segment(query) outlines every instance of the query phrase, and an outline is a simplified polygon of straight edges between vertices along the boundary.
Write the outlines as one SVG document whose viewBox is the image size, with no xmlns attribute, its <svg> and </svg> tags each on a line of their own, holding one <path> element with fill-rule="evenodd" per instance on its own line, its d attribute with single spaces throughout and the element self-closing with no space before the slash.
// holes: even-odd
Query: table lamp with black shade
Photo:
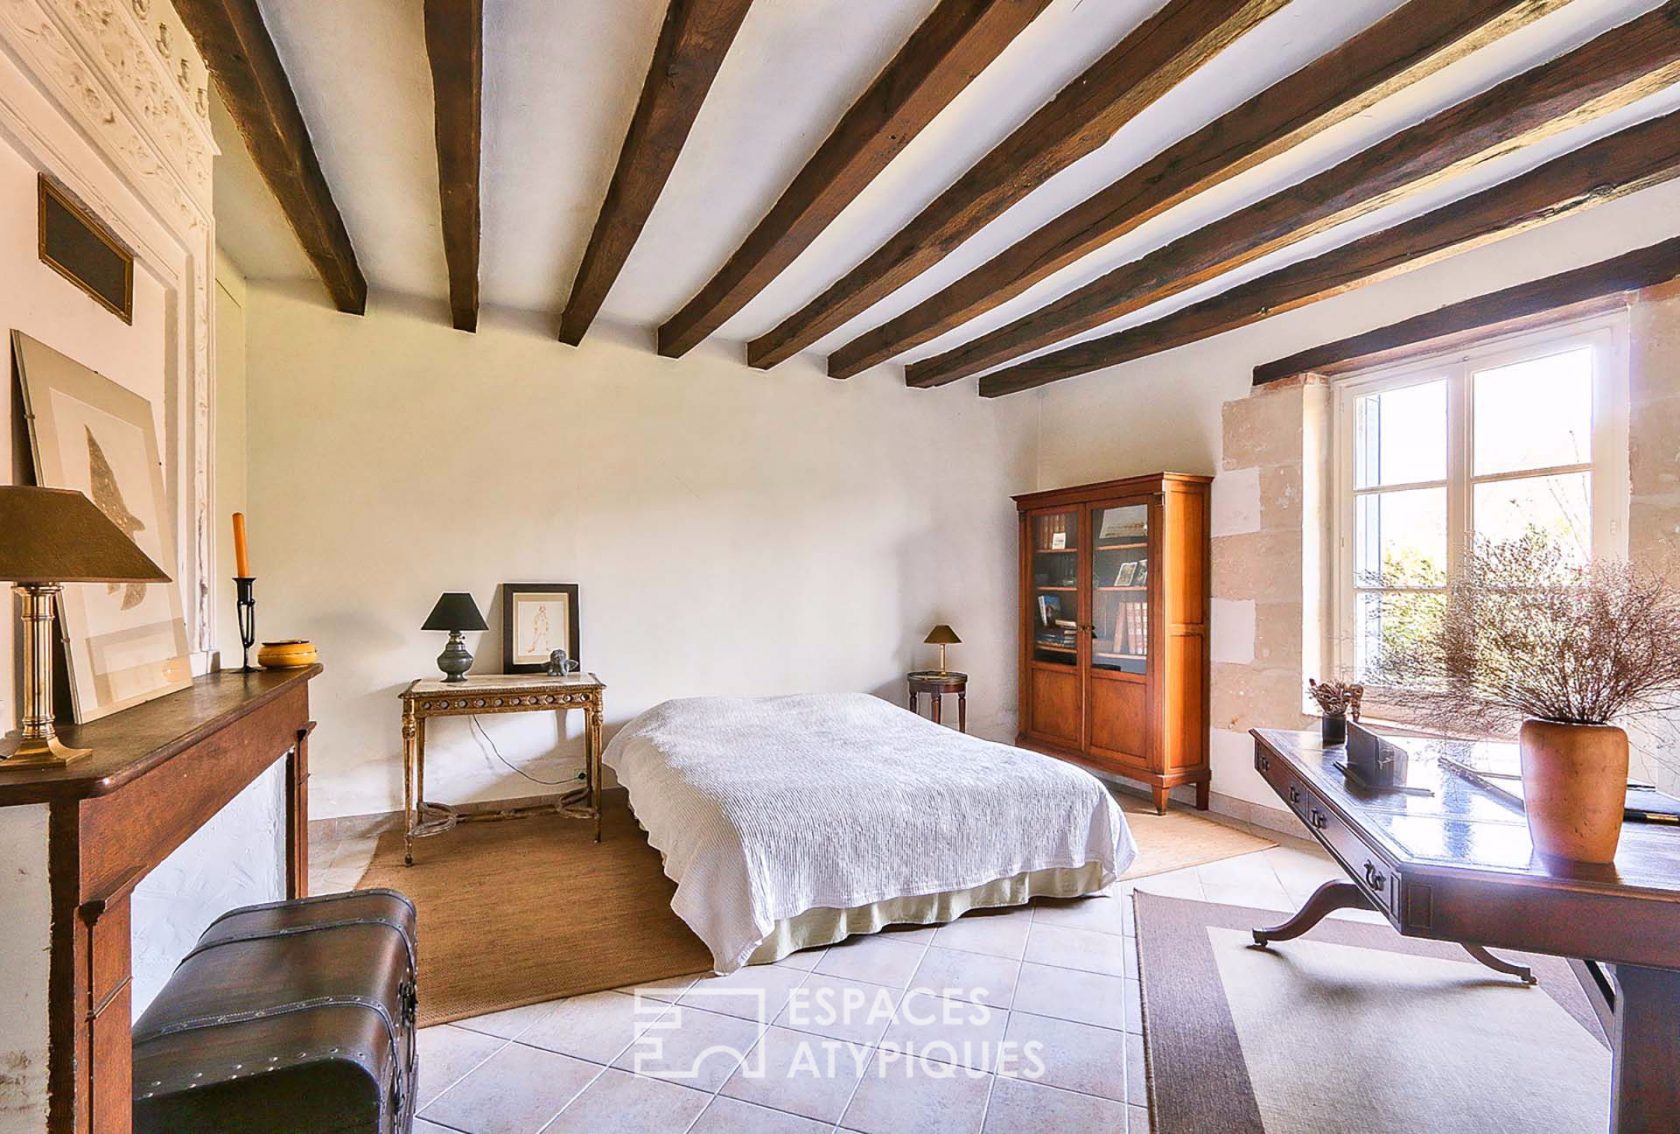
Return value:
<svg viewBox="0 0 1680 1134">
<path fill-rule="evenodd" d="M 19 486 L 0 486 L 0 580 L 11 581 L 22 605 L 22 687 L 19 728 L 0 738 L 0 772 L 18 768 L 60 766 L 89 755 L 92 750 L 71 748 L 57 739 L 53 701 L 54 604 L 62 583 L 168 583 L 172 580 L 114 523 L 79 491 Z"/>
<path fill-rule="evenodd" d="M 423 630 L 449 632 L 449 639 L 436 661 L 447 682 L 464 682 L 473 660 L 471 653 L 466 649 L 462 635 L 467 631 L 485 631 L 488 627 L 470 593 L 447 592 L 442 594 L 422 627 Z"/>
</svg>

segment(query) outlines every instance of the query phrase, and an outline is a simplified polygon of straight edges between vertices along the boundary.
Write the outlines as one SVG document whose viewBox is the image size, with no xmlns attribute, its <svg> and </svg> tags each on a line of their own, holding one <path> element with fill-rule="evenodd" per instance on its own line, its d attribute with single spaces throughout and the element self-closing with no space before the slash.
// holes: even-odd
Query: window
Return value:
<svg viewBox="0 0 1680 1134">
<path fill-rule="evenodd" d="M 1578 558 L 1626 555 L 1627 459 L 1625 318 L 1618 316 L 1579 322 L 1349 376 L 1334 384 L 1336 496 L 1334 658 L 1340 671 L 1363 675 L 1387 635 L 1398 634 L 1442 601 L 1476 538 L 1512 539 L 1536 529 Z"/>
</svg>

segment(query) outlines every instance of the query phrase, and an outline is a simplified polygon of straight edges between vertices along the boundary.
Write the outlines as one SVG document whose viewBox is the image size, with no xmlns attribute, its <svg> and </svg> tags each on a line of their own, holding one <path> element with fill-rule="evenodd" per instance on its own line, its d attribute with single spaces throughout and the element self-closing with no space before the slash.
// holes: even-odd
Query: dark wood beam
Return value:
<svg viewBox="0 0 1680 1134">
<path fill-rule="evenodd" d="M 1451 256 L 1680 176 L 1680 111 L 1632 127 L 1568 153 L 1504 183 L 1326 253 L 1270 273 L 1148 323 L 1050 353 L 983 376 L 978 384 L 984 397 L 1018 392 L 1155 354 L 1259 322 L 1264 319 L 1425 266 Z"/>
<path fill-rule="evenodd" d="M 1304 373 L 1324 371 L 1357 360 L 1377 357 L 1472 332 L 1480 332 L 1613 295 L 1661 285 L 1680 277 L 1680 236 L 1612 258 L 1447 306 L 1367 332 L 1310 349 L 1254 368 L 1254 385 L 1262 385 Z"/>
<path fill-rule="evenodd" d="M 1259 258 L 1367 214 L 1489 161 L 1618 109 L 1680 81 L 1680 0 L 1669 0 L 1662 7 L 1609 31 L 1575 50 L 1520 75 L 1369 148 L 1354 157 L 1101 276 L 1035 312 L 947 352 L 907 367 L 907 381 L 914 386 L 937 385 L 981 372 L 1115 320 Z"/>
<path fill-rule="evenodd" d="M 804 308 L 749 344 L 748 362 L 755 367 L 767 368 L 796 354 L 921 274 L 1053 175 L 1107 142 L 1122 126 L 1279 7 L 1284 0 L 1167 0 L 1166 4 L 978 162 L 889 241 Z"/>
<path fill-rule="evenodd" d="M 480 184 L 483 24 L 482 0 L 424 0 L 425 41 L 434 89 L 434 113 L 444 247 L 449 278 L 453 327 L 463 331 L 476 331 L 479 304 Z"/>
<path fill-rule="evenodd" d="M 338 309 L 353 314 L 365 313 L 367 287 L 348 233 L 323 174 L 292 89 L 254 0 L 174 0 L 176 9 L 191 34 L 256 165 Z"/>
<path fill-rule="evenodd" d="M 1468 54 L 1558 8 L 1568 0 L 1412 0 L 1363 32 L 1166 150 L 928 299 L 836 350 L 827 360 L 830 377 L 847 378 L 942 335 L 1009 300 L 1081 258 L 1114 241 L 1163 212 L 1282 153 L 1412 85 Z"/>
<path fill-rule="evenodd" d="M 577 346 L 594 319 L 635 244 L 668 179 L 712 83 L 751 4 L 751 0 L 670 0 L 654 54 L 614 173 L 562 315 L 560 340 Z"/>
<path fill-rule="evenodd" d="M 979 74 L 1046 7 L 1050 0 L 942 0 L 846 115 L 769 212 L 713 279 L 659 330 L 659 354 L 677 358 L 714 332 L 781 273 L 937 114 Z"/>
</svg>

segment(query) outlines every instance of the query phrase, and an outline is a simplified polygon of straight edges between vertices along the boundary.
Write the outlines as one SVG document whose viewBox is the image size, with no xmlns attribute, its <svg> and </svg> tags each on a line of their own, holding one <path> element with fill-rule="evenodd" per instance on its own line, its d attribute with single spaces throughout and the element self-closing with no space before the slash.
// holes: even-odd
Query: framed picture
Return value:
<svg viewBox="0 0 1680 1134">
<path fill-rule="evenodd" d="M 172 578 L 178 574 L 178 561 L 152 406 L 146 399 L 14 329 L 12 347 L 28 423 L 36 482 L 43 487 L 80 490 Z M 81 724 L 186 687 L 192 679 L 180 588 L 172 583 L 67 584 L 58 598 L 74 719 Z"/>
<path fill-rule="evenodd" d="M 544 672 L 553 650 L 564 649 L 573 661 L 580 660 L 578 605 L 579 589 L 577 584 L 504 583 L 502 587 L 503 607 L 503 668 L 506 673 Z"/>
</svg>

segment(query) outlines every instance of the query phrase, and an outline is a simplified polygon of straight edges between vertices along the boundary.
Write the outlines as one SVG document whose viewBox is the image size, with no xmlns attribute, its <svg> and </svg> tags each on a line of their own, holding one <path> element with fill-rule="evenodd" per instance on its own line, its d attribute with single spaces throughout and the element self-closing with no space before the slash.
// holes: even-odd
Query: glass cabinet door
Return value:
<svg viewBox="0 0 1680 1134">
<path fill-rule="evenodd" d="M 1032 605 L 1028 613 L 1032 621 L 1033 658 L 1037 661 L 1073 667 L 1077 664 L 1079 639 L 1079 536 L 1078 511 L 1071 510 L 1031 516 L 1032 549 L 1031 562 Z"/>
<path fill-rule="evenodd" d="M 1091 560 L 1092 668 L 1142 675 L 1147 672 L 1149 645 L 1149 557 L 1148 504 L 1139 504 L 1092 509 L 1093 550 Z"/>
</svg>

